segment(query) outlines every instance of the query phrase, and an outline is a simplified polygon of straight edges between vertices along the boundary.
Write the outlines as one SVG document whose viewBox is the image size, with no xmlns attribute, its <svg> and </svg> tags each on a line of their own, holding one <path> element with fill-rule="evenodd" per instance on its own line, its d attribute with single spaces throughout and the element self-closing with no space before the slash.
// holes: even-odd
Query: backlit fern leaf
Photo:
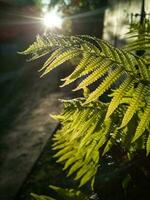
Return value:
<svg viewBox="0 0 150 200">
<path fill-rule="evenodd" d="M 97 139 L 96 149 L 100 149 L 107 141 L 110 136 L 111 129 L 112 125 L 112 121 L 110 119 L 106 121 L 105 121 L 103 126 L 101 130 L 100 131 L 101 135 L 99 139 L 98 141 Z"/>
<path fill-rule="evenodd" d="M 81 48 L 86 51 L 88 51 L 95 54 L 95 55 L 99 56 L 101 53 L 101 48 L 97 42 L 98 45 L 96 45 L 92 42 L 90 41 L 91 39 L 94 40 L 94 37 L 91 37 L 86 35 L 82 35 L 79 37 L 72 37 L 81 44 Z"/>
<path fill-rule="evenodd" d="M 63 53 L 61 54 L 54 60 L 49 64 L 43 73 L 42 76 L 48 73 L 56 67 L 58 67 L 58 66 L 66 61 L 67 61 L 77 56 L 79 56 L 80 53 L 81 55 L 81 51 L 78 50 L 73 48 L 71 48 L 69 49 Z"/>
<path fill-rule="evenodd" d="M 125 94 L 129 89 L 130 88 L 133 86 L 133 81 L 131 77 L 127 77 L 125 81 L 123 81 L 123 82 L 117 90 L 115 90 L 115 92 L 113 94 L 113 98 L 110 103 L 108 107 L 108 108 L 105 119 L 107 120 L 114 111 L 118 106 L 121 102 L 121 100 Z"/>
<path fill-rule="evenodd" d="M 95 71 L 99 66 L 100 68 L 100 64 L 102 67 L 103 63 L 104 61 L 105 63 L 105 58 L 104 58 L 100 56 L 101 57 L 97 57 L 95 58 L 94 56 L 91 62 L 89 62 L 89 63 L 86 67 L 84 71 L 80 74 L 80 76 L 84 76 L 90 73 L 91 72 Z"/>
<path fill-rule="evenodd" d="M 116 140 L 118 133 L 118 129 L 116 128 L 113 132 L 111 137 L 108 141 L 103 151 L 103 156 L 109 151 L 116 141 Z"/>
<path fill-rule="evenodd" d="M 145 80 L 149 81 L 150 79 L 150 73 L 147 67 L 147 63 L 144 59 L 140 58 L 139 60 L 138 57 L 136 61 L 137 63 L 138 68 L 139 66 L 139 71 L 141 75 L 141 77 L 144 81 Z"/>
<path fill-rule="evenodd" d="M 86 101 L 86 103 L 88 103 L 95 100 L 105 92 L 106 90 L 110 88 L 113 83 L 123 74 L 123 70 L 121 68 L 117 68 L 114 70 L 109 74 L 108 75 L 99 86 L 95 91 L 90 94 Z"/>
<path fill-rule="evenodd" d="M 45 69 L 45 67 L 46 69 L 48 65 L 49 66 L 54 59 L 56 59 L 57 56 L 62 54 L 64 51 L 65 50 L 67 49 L 65 48 L 59 48 L 55 50 L 47 60 L 44 64 L 42 68 L 39 70 L 41 71 Z"/>
<path fill-rule="evenodd" d="M 82 186 L 94 177 L 97 171 L 97 166 L 93 165 L 94 166 L 91 166 L 90 170 L 86 171 L 88 172 L 86 173 L 85 174 L 82 178 L 80 182 L 79 188 L 80 187 Z"/>
<path fill-rule="evenodd" d="M 144 112 L 140 119 L 140 121 L 138 125 L 133 139 L 132 142 L 135 142 L 143 133 L 148 126 L 150 121 L 150 97 L 148 97 L 146 108 L 145 107 Z"/>
<path fill-rule="evenodd" d="M 146 144 L 146 148 L 147 156 L 149 155 L 150 151 L 150 135 L 149 133 Z"/>
<path fill-rule="evenodd" d="M 65 170 L 69 168 L 68 176 L 69 176 L 76 172 L 77 173 L 75 178 L 76 180 L 80 179 L 81 180 L 80 185 L 81 186 L 91 179 L 95 176 L 97 170 L 99 159 L 98 153 L 100 146 L 98 149 L 97 146 L 98 142 L 99 144 L 99 139 L 97 139 L 102 137 L 103 132 L 101 132 L 101 128 L 100 124 L 104 123 L 101 121 L 102 115 L 100 115 L 100 112 L 105 112 L 99 108 L 94 106 L 97 104 L 97 103 L 82 107 L 83 100 L 79 100 L 79 102 L 72 102 L 74 103 L 68 102 L 68 107 L 64 108 L 69 111 L 68 108 L 79 111 L 77 112 L 81 114 L 78 117 L 80 116 L 79 121 L 76 121 L 76 115 L 75 115 L 70 122 L 68 118 L 68 123 L 67 122 L 66 120 L 62 118 L 62 121 L 63 126 L 61 130 L 56 133 L 55 138 L 55 140 L 53 149 L 58 151 L 58 153 L 56 153 L 54 157 L 58 158 L 57 162 L 65 162 L 64 168 Z M 65 134 L 65 137 L 62 137 L 61 132 L 65 131 L 67 124 L 71 124 L 70 125 L 70 126 L 68 134 Z M 109 128 L 108 127 L 107 132 L 105 129 L 105 137 L 108 133 Z M 94 160 L 92 154 L 94 150 L 95 153 Z M 90 140 L 91 136 L 94 140 L 92 141 Z M 87 168 L 87 165 L 90 166 L 90 169 Z M 94 137 L 94 134 L 98 134 L 97 135 L 96 137 Z M 56 137 L 57 133 L 59 137 Z M 64 124 L 63 121 L 64 121 L 66 122 Z M 57 144 L 57 140 L 59 141 Z M 103 104 L 102 107 L 104 107 Z M 66 113 L 65 114 L 67 117 Z M 91 141 L 90 143 L 88 142 Z"/>
<path fill-rule="evenodd" d="M 28 49 L 27 49 L 22 53 L 26 55 L 31 55 L 31 57 L 32 55 L 31 60 L 33 59 L 33 60 L 38 58 L 48 53 L 50 53 L 50 52 L 52 49 L 50 45 L 44 40 L 45 39 L 40 36 L 37 36 L 36 40 L 33 44 L 28 47 Z"/>
<path fill-rule="evenodd" d="M 128 38 L 129 42 L 128 43 L 124 49 L 125 49 L 129 51 L 134 51 L 134 52 L 142 49 L 146 50 L 150 50 L 150 35 L 149 33 L 137 34 L 137 32 L 134 33 L 130 36 Z"/>
<path fill-rule="evenodd" d="M 76 89 L 74 89 L 74 91 L 78 90 L 87 86 L 91 84 L 96 81 L 106 73 L 112 64 L 112 62 L 110 61 L 104 60 L 103 63 L 102 61 L 100 65 L 99 62 L 97 66 L 96 64 L 97 68 L 98 69 L 96 69 L 86 78 L 82 81 Z"/>
<path fill-rule="evenodd" d="M 142 101 L 145 95 L 144 85 L 143 84 L 139 84 L 135 91 L 133 95 L 133 97 L 129 106 L 126 112 L 125 113 L 122 121 L 121 128 L 127 125 L 129 121 L 130 121 L 134 114 L 137 110 L 138 109 L 140 108 Z"/>
<path fill-rule="evenodd" d="M 39 195 L 32 193 L 31 192 L 31 196 L 36 200 L 57 200 L 53 198 L 48 196 L 43 195 Z"/>
<path fill-rule="evenodd" d="M 73 58 L 78 58 L 78 63 L 73 72 L 67 77 L 63 79 L 64 83 L 63 86 L 67 85 L 81 77 L 83 78 L 75 90 L 82 89 L 85 91 L 85 88 L 100 79 L 99 86 L 84 96 L 86 98 L 81 98 L 70 100 L 63 100 L 64 110 L 60 115 L 50 115 L 55 119 L 61 121 L 61 127 L 53 137 L 53 150 L 58 152 L 54 156 L 58 162 L 64 164 L 64 170 L 68 170 L 68 176 L 75 175 L 75 180 L 80 180 L 80 187 L 90 181 L 93 188 L 95 176 L 101 161 L 101 157 L 111 150 L 116 143 L 116 141 L 128 151 L 133 147 L 131 143 L 135 142 L 135 147 L 138 138 L 144 138 L 148 136 L 147 143 L 147 155 L 150 151 L 149 126 L 150 100 L 149 96 L 150 74 L 149 63 L 146 56 L 139 57 L 128 50 L 139 50 L 140 46 L 147 51 L 150 47 L 147 43 L 149 40 L 149 35 L 143 35 L 139 40 L 134 42 L 125 49 L 119 49 L 107 42 L 90 36 L 59 36 L 51 34 L 43 37 L 38 37 L 36 42 L 23 52 L 26 55 L 30 54 L 32 59 L 36 59 L 48 53 L 52 54 L 45 63 L 41 70 L 45 72 L 41 75 L 45 75 L 58 66 Z M 109 103 L 105 104 L 97 99 L 109 89 L 112 89 L 112 85 L 115 88 L 111 94 L 112 98 Z M 139 118 L 139 124 L 136 123 L 131 135 L 129 128 L 129 124 L 136 119 L 137 115 Z M 130 135 L 130 138 L 126 144 L 127 135 Z"/>
<path fill-rule="evenodd" d="M 83 57 L 80 61 L 78 65 L 77 64 L 76 68 L 70 75 L 63 79 L 62 80 L 66 82 L 60 87 L 63 87 L 71 83 L 80 77 L 84 70 L 85 70 L 86 66 L 90 64 L 90 62 L 91 62 L 95 59 L 88 54 L 84 54 L 86 55 L 83 54 Z"/>
</svg>

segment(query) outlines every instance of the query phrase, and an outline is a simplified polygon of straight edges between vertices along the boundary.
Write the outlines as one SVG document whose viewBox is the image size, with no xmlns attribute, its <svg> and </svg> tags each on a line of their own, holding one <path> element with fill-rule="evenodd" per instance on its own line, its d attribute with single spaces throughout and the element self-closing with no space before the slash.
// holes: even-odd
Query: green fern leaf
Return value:
<svg viewBox="0 0 150 200">
<path fill-rule="evenodd" d="M 89 165 L 85 165 L 80 169 L 79 169 L 75 178 L 75 180 L 77 180 L 81 179 L 82 176 L 90 170 L 91 166 Z"/>
<path fill-rule="evenodd" d="M 76 162 L 81 158 L 79 157 L 75 157 L 74 155 L 66 161 L 64 166 L 63 170 L 65 170 L 69 167 L 71 167 L 69 166 Z"/>
<path fill-rule="evenodd" d="M 88 171 L 82 178 L 80 182 L 80 183 L 79 187 L 81 187 L 85 184 L 96 174 L 97 170 L 97 168 L 92 167 L 91 170 Z"/>
<path fill-rule="evenodd" d="M 150 134 L 149 134 L 147 139 L 146 146 L 146 155 L 148 156 L 150 152 Z"/>
<path fill-rule="evenodd" d="M 140 58 L 137 58 L 136 60 L 139 70 L 141 77 L 141 79 L 149 81 L 150 79 L 150 73 L 147 68 L 147 63 L 144 59 Z"/>
<path fill-rule="evenodd" d="M 121 128 L 125 126 L 126 126 L 133 116 L 136 111 L 140 108 L 141 104 L 142 101 L 145 95 L 144 85 L 143 84 L 139 84 L 134 93 L 133 96 L 132 100 L 125 114 L 124 115 L 120 128 Z"/>
<path fill-rule="evenodd" d="M 83 122 L 82 123 L 80 126 L 80 129 L 78 126 L 79 131 L 74 130 L 72 136 L 70 137 L 70 141 L 74 140 L 74 139 L 79 137 L 82 136 L 83 138 L 83 134 L 87 133 L 87 132 L 91 126 L 92 123 L 96 121 L 95 120 L 97 116 L 95 113 L 89 120 L 84 119 L 86 120 Z"/>
<path fill-rule="evenodd" d="M 80 113 L 80 114 L 78 118 L 78 119 L 77 123 L 76 123 L 72 125 L 74 130 L 72 134 L 74 138 L 75 136 L 76 138 L 75 133 L 76 131 L 77 133 L 77 128 L 78 130 L 80 126 L 80 130 L 83 125 L 84 127 L 83 123 L 84 125 L 84 121 L 85 123 L 88 119 L 89 114 L 90 116 L 91 110 L 92 109 L 85 109 L 85 111 L 84 109 L 82 113 Z"/>
<path fill-rule="evenodd" d="M 22 54 L 27 55 L 30 54 L 34 54 L 32 55 L 39 53 L 37 52 L 41 52 L 45 50 L 45 48 L 49 50 L 51 49 L 49 45 L 45 43 L 45 39 L 44 41 L 43 39 L 39 34 L 36 38 L 36 39 L 37 40 L 24 51 L 20 53 Z"/>
<path fill-rule="evenodd" d="M 111 128 L 112 122 L 109 118 L 108 120 L 104 122 L 104 126 L 103 127 L 100 131 L 99 133 L 100 135 L 99 134 L 99 139 L 95 149 L 99 150 L 105 143 L 107 140 L 108 139 Z"/>
<path fill-rule="evenodd" d="M 101 66 L 99 65 L 102 65 L 105 59 L 106 58 L 100 57 L 96 57 L 98 58 L 93 57 L 93 58 L 86 67 L 84 71 L 82 72 L 80 76 L 84 76 L 90 73 L 91 72 L 92 72 L 98 68 Z"/>
<path fill-rule="evenodd" d="M 114 47 L 112 45 L 105 41 L 101 40 L 99 40 L 100 45 L 102 49 L 102 51 L 105 55 L 105 56 L 109 57 L 109 59 L 113 60 L 117 64 L 121 64 L 123 68 L 127 71 L 129 71 L 133 73 L 133 74 L 137 74 L 137 72 L 135 66 L 135 60 L 134 56 L 125 51 L 122 50 Z"/>
<path fill-rule="evenodd" d="M 67 146 L 62 149 L 56 153 L 53 157 L 61 157 L 59 156 L 64 155 L 73 149 L 72 148 L 72 147 L 67 145 Z"/>
<path fill-rule="evenodd" d="M 99 161 L 99 151 L 95 150 L 92 154 L 92 159 L 94 163 L 94 164 L 98 165 Z"/>
<path fill-rule="evenodd" d="M 118 68 L 114 70 L 104 79 L 104 80 L 96 90 L 90 94 L 88 98 L 85 103 L 87 104 L 88 103 L 95 100 L 100 96 L 109 88 L 110 88 L 111 85 L 121 76 L 123 72 L 122 69 Z"/>
<path fill-rule="evenodd" d="M 32 193 L 31 194 L 31 195 L 34 199 L 39 200 L 57 200 L 55 199 L 54 198 L 43 195 L 39 195 Z"/>
<path fill-rule="evenodd" d="M 83 98 L 72 100 L 64 100 L 64 112 L 60 115 L 52 115 L 53 118 L 61 121 L 61 129 L 57 131 L 53 138 L 53 150 L 58 150 L 54 157 L 58 158 L 57 162 L 60 162 L 64 164 L 64 170 L 69 168 L 68 177 L 74 173 L 76 173 L 75 180 L 80 180 L 80 186 L 81 186 L 92 180 L 91 186 L 94 184 L 95 176 L 99 163 L 99 159 L 110 150 L 117 140 L 118 138 L 121 145 L 129 150 L 132 147 L 131 140 L 133 136 L 132 142 L 136 141 L 143 134 L 142 139 L 147 136 L 147 132 L 150 130 L 145 131 L 149 126 L 150 100 L 146 103 L 150 93 L 148 91 L 150 80 L 149 62 L 145 59 L 149 57 L 148 52 L 145 52 L 147 56 L 139 57 L 126 50 L 117 48 L 105 41 L 88 36 L 58 36 L 54 34 L 50 34 L 49 36 L 39 37 L 36 42 L 25 51 L 24 54 L 31 54 L 32 59 L 36 59 L 48 53 L 53 52 L 47 61 L 46 61 L 41 70 L 44 70 L 42 76 L 48 73 L 55 68 L 65 62 L 73 58 L 78 57 L 79 63 L 71 74 L 67 77 L 63 79 L 65 81 L 63 85 L 64 86 L 69 84 L 81 77 L 84 78 L 75 90 L 82 89 L 85 91 L 85 88 L 101 78 L 103 79 L 99 86 L 92 92 Z M 99 103 L 101 102 L 97 99 L 116 82 L 114 91 L 110 103 Z M 140 45 L 148 49 L 150 45 L 146 45 L 144 42 L 149 40 L 150 36 L 142 36 L 138 41 L 132 44 L 129 48 L 138 49 Z M 125 143 L 126 141 L 125 137 L 130 134 L 129 123 L 135 120 L 138 115 L 140 121 L 138 125 L 136 124 L 133 131 L 136 134 L 131 136 L 127 146 Z M 147 149 L 147 156 L 150 151 L 150 146 L 149 137 L 148 135 L 146 151 Z"/>
<path fill-rule="evenodd" d="M 107 143 L 103 151 L 102 157 L 103 156 L 110 150 L 114 143 L 115 143 L 118 132 L 118 129 L 114 130 L 114 131 L 111 137 Z"/>
<path fill-rule="evenodd" d="M 86 153 L 85 159 L 86 161 L 90 161 L 92 152 L 93 152 L 97 144 L 97 142 L 93 140 L 92 144 L 90 145 L 88 145 L 88 149 Z M 90 158 L 90 159 L 89 160 L 89 158 Z"/>
<path fill-rule="evenodd" d="M 82 52 L 78 49 L 70 48 L 70 49 L 66 51 L 60 55 L 58 55 L 58 57 L 54 60 L 53 61 L 46 69 L 42 75 L 43 76 L 48 73 L 56 67 L 68 60 L 69 60 L 75 57 L 80 55 L 81 53 Z"/>
<path fill-rule="evenodd" d="M 68 174 L 66 175 L 69 176 L 73 174 L 73 173 L 77 171 L 80 167 L 82 167 L 84 163 L 83 162 L 82 160 L 78 160 L 70 169 Z"/>
<path fill-rule="evenodd" d="M 80 149 L 87 144 L 88 143 L 86 142 L 91 143 L 89 142 L 93 140 L 92 134 L 94 133 L 95 129 L 97 129 L 97 125 L 99 125 L 103 122 L 100 122 L 100 119 L 99 119 L 95 120 L 96 121 L 92 124 L 91 125 L 91 126 L 88 130 L 88 131 L 84 137 L 83 137 L 79 146 L 78 149 Z M 94 137 L 96 134 L 95 132 Z"/>
<path fill-rule="evenodd" d="M 115 55 L 118 55 L 119 59 L 117 59 L 117 60 L 127 72 L 131 72 L 133 75 L 137 74 L 137 71 L 135 66 L 136 64 L 135 65 L 135 60 L 134 56 L 126 51 L 124 51 L 120 49 L 115 48 Z"/>
<path fill-rule="evenodd" d="M 67 145 L 66 143 L 60 144 L 58 144 L 54 143 L 53 148 L 53 150 L 56 150 L 65 148 Z M 57 134 L 58 134 L 58 133 L 57 132 Z"/>
<path fill-rule="evenodd" d="M 65 160 L 66 160 L 72 156 L 72 154 L 76 153 L 74 151 L 73 149 L 72 151 L 70 151 L 61 156 L 56 162 L 61 162 Z"/>
<path fill-rule="evenodd" d="M 149 124 L 150 120 L 150 96 L 148 99 L 147 105 L 142 116 L 141 117 L 140 121 L 138 125 L 134 136 L 132 140 L 132 144 L 134 142 L 142 135 Z"/>
<path fill-rule="evenodd" d="M 94 82 L 104 75 L 108 70 L 112 64 L 112 62 L 110 61 L 105 60 L 105 61 L 98 65 L 100 66 L 94 71 L 85 79 L 81 82 L 77 88 L 72 91 L 74 91 L 78 90 L 82 88 L 86 87 Z"/>
<path fill-rule="evenodd" d="M 149 45 L 150 41 L 150 38 L 146 36 L 146 34 L 142 35 L 141 34 L 139 39 L 139 35 L 133 35 L 132 38 L 134 37 L 137 39 L 131 42 L 126 45 L 125 49 L 129 51 L 135 51 L 143 49 L 150 49 L 150 43 Z"/>
<path fill-rule="evenodd" d="M 60 199 L 69 200 L 88 200 L 89 198 L 84 194 L 80 191 L 75 189 L 70 189 L 66 188 L 66 189 L 58 187 L 52 185 L 48 186 L 55 191 L 60 197 Z"/>
<path fill-rule="evenodd" d="M 97 40 L 98 39 L 87 35 L 82 35 L 78 38 L 76 37 L 77 40 L 79 40 L 79 41 L 82 45 L 83 49 L 84 49 L 87 51 L 89 51 L 93 53 L 93 52 L 97 55 L 99 56 L 101 53 L 101 48 L 98 43 Z M 95 43 L 96 41 L 97 47 L 93 42 L 89 42 L 89 39 L 94 41 Z M 86 49 L 84 47 L 86 46 Z"/>
<path fill-rule="evenodd" d="M 53 61 L 66 50 L 68 49 L 61 47 L 63 48 L 56 49 L 47 60 L 44 64 L 43 67 L 38 71 L 41 71 L 45 69 L 46 67 L 50 65 L 52 61 Z"/>
<path fill-rule="evenodd" d="M 90 54 L 87 54 L 83 55 L 83 57 L 80 61 L 80 62 L 77 66 L 75 70 L 70 75 L 63 79 L 60 80 L 64 81 L 66 82 L 60 87 L 63 87 L 71 83 L 80 77 L 82 72 L 84 71 L 86 67 L 89 63 L 90 62 L 93 60 L 93 57 L 90 56 Z"/>
<path fill-rule="evenodd" d="M 106 115 L 105 120 L 107 120 L 118 106 L 120 104 L 121 100 L 125 94 L 127 90 L 133 86 L 133 79 L 131 77 L 127 77 L 129 78 L 126 78 L 125 82 L 124 80 L 123 82 L 117 90 L 116 89 L 113 96 L 114 96 L 109 105 L 108 108 Z"/>
</svg>

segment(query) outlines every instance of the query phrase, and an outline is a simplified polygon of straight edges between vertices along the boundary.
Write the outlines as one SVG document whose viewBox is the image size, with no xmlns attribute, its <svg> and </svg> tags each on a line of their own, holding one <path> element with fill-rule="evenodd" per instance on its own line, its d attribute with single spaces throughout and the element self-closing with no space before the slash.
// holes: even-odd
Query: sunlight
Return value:
<svg viewBox="0 0 150 200">
<path fill-rule="evenodd" d="M 57 11 L 56 9 L 53 10 L 47 13 L 46 12 L 44 18 L 43 16 L 43 21 L 44 25 L 48 28 L 61 28 L 62 26 L 63 21 L 61 17 Z"/>
</svg>

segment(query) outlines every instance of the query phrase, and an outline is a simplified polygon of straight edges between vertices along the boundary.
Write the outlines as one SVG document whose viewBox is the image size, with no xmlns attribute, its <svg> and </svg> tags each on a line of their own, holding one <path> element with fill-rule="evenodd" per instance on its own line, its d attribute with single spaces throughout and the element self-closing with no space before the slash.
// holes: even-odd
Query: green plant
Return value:
<svg viewBox="0 0 150 200">
<path fill-rule="evenodd" d="M 58 187 L 50 185 L 49 187 L 55 191 L 59 196 L 61 198 L 64 200 L 78 200 L 76 199 L 81 200 L 86 200 L 90 199 L 86 196 L 80 191 L 73 189 L 65 189 Z M 41 195 L 37 195 L 32 193 L 31 196 L 35 198 L 33 199 L 40 200 L 57 200 L 55 199 L 47 196 Z"/>
<path fill-rule="evenodd" d="M 150 88 L 150 69 L 149 56 L 150 44 L 149 21 L 146 21 L 138 26 L 132 26 L 129 35 L 130 42 L 123 48 L 117 48 L 106 41 L 85 35 L 79 36 L 67 36 L 51 34 L 42 37 L 38 35 L 37 40 L 22 54 L 31 55 L 31 61 L 50 53 L 52 53 L 41 69 L 42 77 L 63 63 L 74 58 L 78 58 L 78 63 L 74 70 L 70 75 L 63 79 L 64 83 L 61 87 L 70 84 L 78 79 L 82 78 L 80 82 L 74 91 L 83 90 L 83 97 L 70 100 L 62 100 L 64 107 L 64 111 L 59 115 L 52 115 L 53 118 L 59 120 L 62 126 L 53 137 L 54 143 L 52 148 L 56 151 L 55 156 L 59 162 L 64 164 L 64 170 L 68 169 L 68 176 L 75 174 L 75 180 L 80 180 L 80 187 L 90 181 L 93 190 L 96 172 L 101 165 L 102 158 L 116 146 L 119 146 L 130 160 L 134 157 L 135 153 L 146 151 L 147 156 L 150 152 Z M 106 103 L 99 99 L 108 89 L 112 89 L 109 95 L 111 97 L 110 102 Z M 99 80 L 99 85 L 92 90 L 89 86 Z M 142 52 L 139 56 L 139 51 Z"/>
</svg>

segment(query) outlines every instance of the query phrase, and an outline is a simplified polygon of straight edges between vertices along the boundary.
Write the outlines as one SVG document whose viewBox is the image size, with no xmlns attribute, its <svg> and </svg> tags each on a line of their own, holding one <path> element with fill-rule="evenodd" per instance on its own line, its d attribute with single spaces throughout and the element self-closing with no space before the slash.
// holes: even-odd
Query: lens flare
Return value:
<svg viewBox="0 0 150 200">
<path fill-rule="evenodd" d="M 58 10 L 53 9 L 55 10 L 49 11 L 51 12 L 46 13 L 43 19 L 43 21 L 44 25 L 48 28 L 59 28 L 59 30 L 62 26 L 63 20 L 57 11 Z"/>
</svg>

